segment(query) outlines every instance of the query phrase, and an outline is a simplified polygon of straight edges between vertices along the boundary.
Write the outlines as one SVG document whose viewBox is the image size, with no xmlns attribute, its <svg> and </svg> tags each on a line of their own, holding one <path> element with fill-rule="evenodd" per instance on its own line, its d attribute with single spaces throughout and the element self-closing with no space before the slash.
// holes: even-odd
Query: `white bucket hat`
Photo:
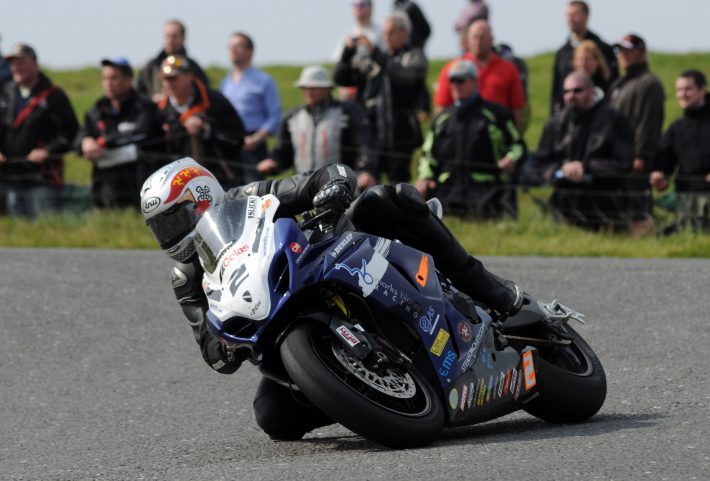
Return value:
<svg viewBox="0 0 710 481">
<path fill-rule="evenodd" d="M 334 86 L 334 84 L 330 77 L 329 72 L 324 67 L 317 65 L 311 65 L 313 66 L 308 66 L 303 69 L 298 80 L 295 84 L 296 87 L 301 88 L 330 88 Z"/>
</svg>

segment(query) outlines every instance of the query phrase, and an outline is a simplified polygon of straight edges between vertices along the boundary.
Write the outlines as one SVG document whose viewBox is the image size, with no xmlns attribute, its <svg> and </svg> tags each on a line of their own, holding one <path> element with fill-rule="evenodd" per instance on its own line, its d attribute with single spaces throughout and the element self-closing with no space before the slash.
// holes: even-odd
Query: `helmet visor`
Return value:
<svg viewBox="0 0 710 481">
<path fill-rule="evenodd" d="M 185 200 L 162 213 L 147 220 L 147 224 L 163 249 L 169 249 L 192 231 L 203 213 L 204 207 L 191 200 Z"/>
</svg>

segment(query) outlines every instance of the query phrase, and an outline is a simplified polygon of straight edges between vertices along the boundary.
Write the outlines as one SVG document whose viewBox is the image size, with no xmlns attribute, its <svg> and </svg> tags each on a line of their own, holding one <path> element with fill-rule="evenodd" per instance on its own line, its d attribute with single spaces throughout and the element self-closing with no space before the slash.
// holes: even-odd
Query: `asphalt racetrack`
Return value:
<svg viewBox="0 0 710 481">
<path fill-rule="evenodd" d="M 260 374 L 249 364 L 231 377 L 214 373 L 205 365 L 169 286 L 170 261 L 157 251 L 42 250 L 0 249 L 0 480 L 290 480 L 294 479 L 425 480 L 675 480 L 710 479 L 710 307 L 710 260 L 647 260 L 504 258 L 483 259 L 493 271 L 516 280 L 530 293 L 546 301 L 555 297 L 586 314 L 589 322 L 578 329 L 600 356 L 608 377 L 608 398 L 600 413 L 586 424 L 550 425 L 521 412 L 483 424 L 446 431 L 438 442 L 424 449 L 391 451 L 367 441 L 337 425 L 317 430 L 298 442 L 272 442 L 256 427 L 251 408 L 252 396 Z"/>
</svg>

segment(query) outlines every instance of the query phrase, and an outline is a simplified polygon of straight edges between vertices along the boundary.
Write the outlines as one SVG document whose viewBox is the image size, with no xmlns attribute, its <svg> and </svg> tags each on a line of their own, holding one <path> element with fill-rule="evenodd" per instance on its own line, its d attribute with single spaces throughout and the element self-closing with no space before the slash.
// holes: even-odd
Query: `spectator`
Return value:
<svg viewBox="0 0 710 481">
<path fill-rule="evenodd" d="M 448 71 L 454 106 L 449 107 L 434 118 L 431 130 L 424 146 L 424 154 L 420 161 L 417 188 L 425 197 L 434 194 L 441 200 L 446 212 L 462 216 L 488 219 L 509 216 L 516 217 L 517 209 L 515 198 L 511 193 L 514 187 L 506 182 L 525 153 L 524 142 L 515 126 L 510 112 L 498 104 L 484 100 L 478 93 L 477 73 L 474 64 L 467 60 L 458 60 Z"/>
<path fill-rule="evenodd" d="M 80 155 L 92 162 L 92 204 L 98 208 L 140 208 L 140 189 L 144 181 L 155 169 L 153 163 L 141 155 L 141 144 L 148 142 L 155 142 L 161 133 L 156 117 L 156 106 L 147 98 L 139 95 L 133 87 L 133 69 L 124 57 L 102 59 L 102 85 L 104 94 L 85 115 L 84 123 L 77 136 L 76 146 Z"/>
<path fill-rule="evenodd" d="M 605 59 L 596 44 L 590 40 L 584 40 L 577 45 L 574 51 L 573 60 L 573 70 L 587 73 L 592 79 L 594 85 L 600 89 L 605 96 L 606 96 L 610 86 L 611 73 Z"/>
<path fill-rule="evenodd" d="M 162 79 L 160 73 L 161 66 L 166 57 L 178 55 L 185 57 L 188 61 L 192 71 L 196 76 L 205 86 L 209 87 L 209 81 L 205 73 L 198 63 L 187 55 L 185 44 L 186 34 L 186 27 L 181 21 L 174 19 L 166 22 L 163 27 L 163 48 L 140 72 L 136 82 L 136 90 L 140 93 L 151 98 L 156 103 L 162 98 Z"/>
<path fill-rule="evenodd" d="M 417 48 L 424 50 L 427 41 L 431 34 L 431 28 L 424 14 L 418 5 L 413 0 L 394 0 L 393 5 L 393 11 L 399 11 L 407 15 L 411 23 L 411 29 L 409 41 L 410 47 Z"/>
<path fill-rule="evenodd" d="M 359 90 L 357 100 L 365 107 L 379 155 L 379 170 L 387 173 L 391 183 L 406 182 L 410 181 L 410 168 L 413 151 L 422 144 L 422 136 L 417 117 L 418 100 L 422 97 L 421 90 L 426 88 L 425 82 L 428 63 L 421 49 L 408 46 L 411 24 L 407 16 L 396 11 L 386 19 L 383 25 L 386 50 L 382 50 L 371 43 L 367 37 L 361 37 L 355 42 L 350 38 L 341 59 L 335 66 L 335 78 L 337 85 L 354 86 Z M 353 60 L 358 45 L 363 45 L 370 54 L 362 63 Z"/>
<path fill-rule="evenodd" d="M 336 47 L 335 51 L 334 60 L 336 61 L 340 59 L 349 39 L 356 39 L 362 36 L 366 36 L 372 45 L 375 45 L 384 50 L 384 40 L 382 34 L 382 27 L 372 20 L 373 6 L 371 0 L 353 0 L 352 4 L 352 11 L 355 24 L 347 36 L 340 40 Z M 367 57 L 369 53 L 362 45 L 359 45 L 355 56 L 359 58 Z"/>
<path fill-rule="evenodd" d="M 8 214 L 12 217 L 19 216 L 35 218 L 40 214 L 57 208 L 60 200 L 58 195 L 63 183 L 63 154 L 70 149 L 78 128 L 76 116 L 67 96 L 62 89 L 54 85 L 48 77 L 41 72 L 34 49 L 26 44 L 17 44 L 4 60 L 10 64 L 12 79 L 4 84 L 0 93 L 0 188 L 4 195 Z"/>
<path fill-rule="evenodd" d="M 673 122 L 663 135 L 650 177 L 651 184 L 662 191 L 668 187 L 668 179 L 676 172 L 675 184 L 677 195 L 676 207 L 678 224 L 682 226 L 689 226 L 696 230 L 710 231 L 710 97 L 707 93 L 707 79 L 701 71 L 689 70 L 682 73 L 678 78 L 675 85 L 677 101 L 683 110 L 683 117 Z"/>
<path fill-rule="evenodd" d="M 493 49 L 493 35 L 489 23 L 485 20 L 478 20 L 469 26 L 467 33 L 467 43 L 468 51 L 463 58 L 473 61 L 477 69 L 478 77 L 479 91 L 484 100 L 497 103 L 509 110 L 513 114 L 517 128 L 522 128 L 525 97 L 522 82 L 517 69 L 514 64 L 500 57 Z M 453 100 L 448 77 L 448 70 L 457 61 L 453 61 L 444 66 L 439 76 L 435 98 L 435 104 L 438 111 L 453 104 Z"/>
<path fill-rule="evenodd" d="M 382 34 L 382 28 L 372 20 L 373 5 L 371 0 L 354 0 L 352 3 L 352 11 L 355 24 L 347 36 L 340 40 L 335 49 L 334 60 L 336 63 L 340 59 L 349 40 L 356 44 L 361 36 L 366 36 L 370 43 L 383 50 L 385 49 L 384 40 Z M 357 88 L 352 86 L 347 87 L 341 86 L 338 90 L 338 96 L 341 101 L 346 102 L 355 102 L 358 95 Z M 352 62 L 356 64 L 366 61 L 369 56 L 369 52 L 363 44 L 358 44 Z"/>
<path fill-rule="evenodd" d="M 471 24 L 477 20 L 481 19 L 485 20 L 489 20 L 489 8 L 485 1 L 486 0 L 469 0 L 468 4 L 460 13 L 454 25 L 455 32 L 460 34 L 466 31 Z"/>
<path fill-rule="evenodd" d="M 241 156 L 244 134 L 244 127 L 235 109 L 221 93 L 207 88 L 194 74 L 186 57 L 170 55 L 162 62 L 161 73 L 165 93 L 158 105 L 158 116 L 166 136 L 166 151 L 174 158 L 187 156 L 198 159 L 216 175 L 219 182 L 228 188 L 243 184 L 243 176 L 241 170 Z"/>
<path fill-rule="evenodd" d="M 629 209 L 633 222 L 631 226 L 632 234 L 652 234 L 654 229 L 651 216 L 652 198 L 647 179 L 650 173 L 649 164 L 655 156 L 658 149 L 663 125 L 665 96 L 663 86 L 656 76 L 650 72 L 647 58 L 646 45 L 643 39 L 637 35 L 631 34 L 624 37 L 616 46 L 621 66 L 625 69 L 625 75 L 614 82 L 610 88 L 609 100 L 610 106 L 618 110 L 628 118 L 635 133 L 635 155 L 632 172 L 637 175 L 629 180 Z"/>
<path fill-rule="evenodd" d="M 333 99 L 331 92 L 334 85 L 327 70 L 320 66 L 304 67 L 296 86 L 302 90 L 305 104 L 289 112 L 281 123 L 276 145 L 270 157 L 259 164 L 259 170 L 266 173 L 271 173 L 294 167 L 297 174 L 320 168 L 328 164 L 342 163 L 359 170 L 358 183 L 361 189 L 375 184 L 376 167 L 373 163 L 370 135 L 362 110 L 355 104 L 341 102 Z"/>
<path fill-rule="evenodd" d="M 398 11 L 404 13 L 410 20 L 412 27 L 409 42 L 410 46 L 414 48 L 419 48 L 423 51 L 426 43 L 431 33 L 431 28 L 425 16 L 420 8 L 414 1 L 406 0 L 394 0 L 393 7 L 394 12 Z M 430 118 L 431 114 L 431 95 L 425 83 L 425 88 L 420 89 L 420 95 L 416 100 L 416 109 L 418 113 L 417 117 L 420 122 L 424 122 Z"/>
<path fill-rule="evenodd" d="M 521 118 L 519 129 L 521 133 L 524 133 L 529 125 L 531 119 L 532 113 L 530 102 L 528 100 L 528 92 L 529 70 L 525 60 L 515 54 L 515 53 L 510 45 L 503 43 L 494 46 L 495 52 L 502 58 L 512 63 L 517 69 L 523 89 L 523 95 L 525 100 L 525 104 Z"/>
<path fill-rule="evenodd" d="M 232 72 L 225 77 L 221 84 L 220 91 L 233 105 L 244 124 L 246 131 L 243 151 L 244 167 L 243 171 L 245 183 L 262 180 L 263 176 L 256 169 L 257 164 L 268 156 L 266 144 L 267 138 L 271 135 L 276 134 L 281 117 L 281 109 L 279 95 L 274 81 L 272 77 L 252 66 L 254 47 L 252 39 L 244 33 L 238 32 L 231 36 L 229 44 L 229 54 L 233 67 Z"/>
<path fill-rule="evenodd" d="M 574 225 L 594 230 L 611 229 L 616 231 L 625 229 L 628 225 L 624 202 L 625 180 L 623 176 L 631 170 L 633 158 L 633 133 L 626 117 L 606 105 L 595 91 L 591 78 L 585 72 L 572 72 L 563 83 L 565 108 L 555 113 L 545 125 L 536 156 L 540 166 L 546 170 L 546 176 L 554 186 L 551 202 L 555 215 Z"/>
<path fill-rule="evenodd" d="M 578 44 L 584 40 L 591 40 L 598 46 L 606 61 L 610 71 L 610 82 L 614 81 L 619 75 L 617 61 L 613 48 L 603 41 L 599 36 L 588 30 L 588 23 L 590 12 L 588 4 L 583 1 L 574 0 L 568 3 L 566 10 L 566 19 L 570 34 L 566 43 L 556 52 L 554 64 L 550 111 L 552 113 L 564 107 L 563 91 L 563 83 L 568 74 L 573 70 L 573 53 Z"/>
</svg>

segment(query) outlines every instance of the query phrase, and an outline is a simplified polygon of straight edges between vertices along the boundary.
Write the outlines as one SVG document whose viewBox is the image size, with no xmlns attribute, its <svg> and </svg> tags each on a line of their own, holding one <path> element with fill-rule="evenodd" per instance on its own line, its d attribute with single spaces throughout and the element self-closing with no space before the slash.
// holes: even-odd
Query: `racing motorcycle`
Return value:
<svg viewBox="0 0 710 481">
<path fill-rule="evenodd" d="M 331 418 L 361 436 L 388 447 L 405 448 L 425 445 L 436 439 L 443 428 L 484 422 L 521 409 L 546 421 L 564 423 L 581 422 L 596 414 L 606 397 L 606 376 L 597 355 L 569 324 L 571 320 L 583 322 L 583 315 L 555 301 L 547 304 L 527 296 L 520 313 L 501 321 L 501 316 L 462 293 L 438 271 L 431 256 L 399 242 L 356 231 L 347 216 L 325 209 L 304 212 L 297 220 L 290 218 L 273 219 L 279 203 L 275 196 L 238 198 L 209 208 L 196 226 L 196 248 L 205 272 L 202 284 L 209 303 L 208 328 L 230 349 L 248 348 L 250 361 L 266 376 L 314 404 Z"/>
</svg>

